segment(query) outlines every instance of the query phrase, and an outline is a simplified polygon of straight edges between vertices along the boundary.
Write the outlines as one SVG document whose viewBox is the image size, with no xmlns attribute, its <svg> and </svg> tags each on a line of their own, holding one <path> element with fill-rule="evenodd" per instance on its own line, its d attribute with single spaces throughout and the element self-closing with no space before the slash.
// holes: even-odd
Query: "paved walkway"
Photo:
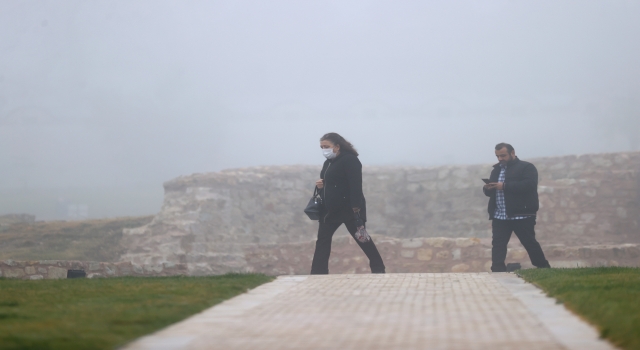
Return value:
<svg viewBox="0 0 640 350">
<path fill-rule="evenodd" d="M 297 276 L 284 276 L 149 336 L 144 337 L 128 345 L 126 349 L 382 349 L 613 349 L 609 344 L 598 339 L 596 331 L 539 291 L 513 274 L 466 273 L 434 274 L 416 274 Z"/>
</svg>

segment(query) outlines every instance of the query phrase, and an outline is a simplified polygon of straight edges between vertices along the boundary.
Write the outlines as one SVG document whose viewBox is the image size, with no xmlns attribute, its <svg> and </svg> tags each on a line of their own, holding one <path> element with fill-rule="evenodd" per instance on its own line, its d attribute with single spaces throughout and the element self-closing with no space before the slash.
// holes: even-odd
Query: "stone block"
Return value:
<svg viewBox="0 0 640 350">
<path fill-rule="evenodd" d="M 468 272 L 484 272 L 484 265 L 483 267 L 484 261 L 474 260 L 470 262 L 470 271 Z"/>
<path fill-rule="evenodd" d="M 37 262 L 41 265 L 57 265 L 57 261 L 55 260 L 41 260 Z"/>
<path fill-rule="evenodd" d="M 580 248 L 570 247 L 569 247 L 564 250 L 564 258 L 577 258 L 581 257 Z"/>
<path fill-rule="evenodd" d="M 640 248 L 637 246 L 628 246 L 624 248 L 626 256 L 633 259 L 636 258 L 640 257 Z"/>
<path fill-rule="evenodd" d="M 589 258 L 593 255 L 593 251 L 592 248 L 588 247 L 578 248 L 579 253 L 579 257 L 584 258 Z"/>
<path fill-rule="evenodd" d="M 441 251 L 436 254 L 436 258 L 439 259 L 449 259 L 451 258 L 451 254 L 450 252 L 445 250 L 446 251 Z"/>
<path fill-rule="evenodd" d="M 451 247 L 454 243 L 454 240 L 450 238 L 442 237 L 437 237 L 433 238 L 429 238 L 425 239 L 425 242 L 430 245 L 437 248 L 447 248 Z"/>
<path fill-rule="evenodd" d="M 137 274 L 143 274 L 144 272 L 143 267 L 138 265 L 133 265 L 133 271 Z"/>
<path fill-rule="evenodd" d="M 565 252 L 564 248 L 554 248 L 549 251 L 545 251 L 545 254 L 549 256 L 547 257 L 563 257 L 565 253 Z M 543 250 L 544 252 L 544 247 Z"/>
<path fill-rule="evenodd" d="M 38 267 L 37 269 L 40 274 L 45 274 L 47 273 L 47 269 L 43 267 Z"/>
<path fill-rule="evenodd" d="M 72 261 L 67 264 L 68 269 L 79 270 L 84 270 L 85 268 L 84 264 L 80 261 Z"/>
<path fill-rule="evenodd" d="M 143 267 L 145 272 L 152 273 L 159 273 L 163 271 L 163 266 L 161 265 L 157 265 L 145 264 Z"/>
<path fill-rule="evenodd" d="M 23 269 L 21 268 L 9 268 L 4 270 L 4 277 L 9 278 L 21 278 L 25 276 L 25 273 Z"/>
<path fill-rule="evenodd" d="M 598 248 L 594 250 L 594 257 L 603 258 L 608 259 L 616 256 L 615 253 L 614 248 L 609 246 L 604 246 L 606 247 L 598 247 Z"/>
<path fill-rule="evenodd" d="M 460 260 L 461 258 L 461 249 L 459 248 L 455 249 L 454 248 L 451 252 L 453 261 L 454 260 Z"/>
<path fill-rule="evenodd" d="M 395 263 L 391 268 L 391 266 L 387 268 L 387 273 L 391 273 L 392 270 L 394 274 L 395 273 L 409 273 L 422 271 L 424 267 L 422 263 L 418 262 L 412 262 L 403 261 L 403 262 L 399 263 L 401 262 Z"/>
<path fill-rule="evenodd" d="M 525 249 L 514 249 L 509 252 L 509 257 L 514 260 L 521 260 L 525 259 L 528 255 Z"/>
<path fill-rule="evenodd" d="M 41 280 L 43 279 L 43 275 L 39 275 L 39 274 L 37 275 L 33 275 L 29 276 L 29 279 L 32 280 Z"/>
<path fill-rule="evenodd" d="M 421 239 L 403 239 L 402 242 L 402 248 L 419 248 L 423 246 L 423 240 Z"/>
<path fill-rule="evenodd" d="M 431 263 L 426 265 L 425 270 L 424 272 L 431 273 L 441 273 L 445 272 L 446 264 L 442 263 Z"/>
<path fill-rule="evenodd" d="M 87 276 L 87 278 L 92 279 L 96 278 L 100 278 L 105 277 L 102 274 L 98 273 L 89 273 Z"/>
<path fill-rule="evenodd" d="M 56 267 L 52 266 L 48 268 L 48 272 L 47 279 L 66 279 L 67 277 L 67 269 L 58 267 Z"/>
<path fill-rule="evenodd" d="M 418 250 L 417 251 L 417 259 L 423 261 L 428 261 L 432 259 L 433 254 L 433 250 L 431 249 L 420 249 Z"/>
<path fill-rule="evenodd" d="M 119 271 L 119 275 L 124 276 L 130 275 L 132 273 L 133 267 L 132 269 L 132 264 L 129 262 L 119 262 L 114 264 L 115 266 L 117 271 Z"/>
<path fill-rule="evenodd" d="M 115 266 L 111 265 L 109 265 L 105 264 L 104 269 L 105 274 L 110 276 L 114 276 L 116 274 L 116 270 Z"/>
<path fill-rule="evenodd" d="M 35 274 L 36 272 L 36 268 L 33 266 L 28 266 L 24 268 L 26 274 L 31 275 Z"/>
<path fill-rule="evenodd" d="M 413 258 L 415 254 L 415 251 L 411 250 L 402 250 L 401 252 L 401 256 L 405 258 Z"/>
<path fill-rule="evenodd" d="M 461 264 L 457 264 L 455 265 L 451 268 L 451 272 L 455 272 L 453 273 L 460 272 L 464 272 L 468 271 L 470 267 L 468 264 L 462 263 Z"/>
<path fill-rule="evenodd" d="M 455 242 L 456 246 L 461 247 L 469 247 L 473 245 L 476 245 L 481 243 L 480 239 L 476 238 L 456 238 Z"/>
<path fill-rule="evenodd" d="M 4 261 L 4 265 L 5 264 L 8 266 L 14 267 L 19 265 L 15 262 L 15 261 L 11 259 L 8 259 Z"/>
<path fill-rule="evenodd" d="M 625 252 L 623 248 L 617 247 L 613 247 L 612 250 L 612 255 L 617 258 L 624 258 L 625 256 Z"/>
<path fill-rule="evenodd" d="M 467 261 L 474 259 L 482 258 L 483 254 L 483 249 L 471 248 L 463 249 L 459 248 L 457 249 L 460 249 L 460 259 Z"/>
</svg>

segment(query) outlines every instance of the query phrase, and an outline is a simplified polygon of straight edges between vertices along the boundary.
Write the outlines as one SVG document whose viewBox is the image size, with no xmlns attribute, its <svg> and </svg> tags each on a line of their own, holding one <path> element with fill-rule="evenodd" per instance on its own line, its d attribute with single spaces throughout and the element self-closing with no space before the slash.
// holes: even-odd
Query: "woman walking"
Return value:
<svg viewBox="0 0 640 350">
<path fill-rule="evenodd" d="M 328 264 L 331 250 L 332 236 L 343 223 L 354 238 L 357 231 L 357 216 L 366 223 L 366 206 L 362 188 L 362 165 L 358 158 L 358 154 L 352 144 L 336 133 L 326 133 L 320 140 L 320 146 L 324 155 L 327 159 L 324 164 L 320 174 L 320 180 L 315 182 L 324 204 L 319 223 L 318 235 L 310 274 L 328 274 Z M 355 240 L 369 259 L 372 273 L 385 273 L 385 267 L 381 257 L 373 241 L 369 238 L 365 243 Z"/>
</svg>

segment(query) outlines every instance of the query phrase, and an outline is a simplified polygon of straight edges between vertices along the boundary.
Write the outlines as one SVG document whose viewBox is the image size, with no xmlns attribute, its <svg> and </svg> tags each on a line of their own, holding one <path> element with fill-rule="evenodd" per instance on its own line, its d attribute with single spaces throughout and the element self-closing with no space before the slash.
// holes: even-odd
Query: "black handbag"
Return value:
<svg viewBox="0 0 640 350">
<path fill-rule="evenodd" d="M 319 220 L 321 215 L 322 207 L 323 203 L 318 191 L 318 189 L 316 186 L 313 196 L 309 201 L 304 211 L 311 220 Z"/>
</svg>

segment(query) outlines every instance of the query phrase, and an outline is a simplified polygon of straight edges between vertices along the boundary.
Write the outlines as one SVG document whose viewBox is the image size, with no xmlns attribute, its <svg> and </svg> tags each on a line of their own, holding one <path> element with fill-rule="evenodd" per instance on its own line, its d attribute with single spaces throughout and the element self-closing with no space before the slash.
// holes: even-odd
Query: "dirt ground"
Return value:
<svg viewBox="0 0 640 350">
<path fill-rule="evenodd" d="M 125 248 L 120 244 L 123 229 L 142 226 L 152 221 L 153 216 L 145 216 L 79 221 L 60 221 L 25 223 L 15 224 L 4 228 L 0 233 L 0 260 L 12 259 L 17 260 L 68 260 L 101 261 L 106 262 L 117 261 Z"/>
</svg>

